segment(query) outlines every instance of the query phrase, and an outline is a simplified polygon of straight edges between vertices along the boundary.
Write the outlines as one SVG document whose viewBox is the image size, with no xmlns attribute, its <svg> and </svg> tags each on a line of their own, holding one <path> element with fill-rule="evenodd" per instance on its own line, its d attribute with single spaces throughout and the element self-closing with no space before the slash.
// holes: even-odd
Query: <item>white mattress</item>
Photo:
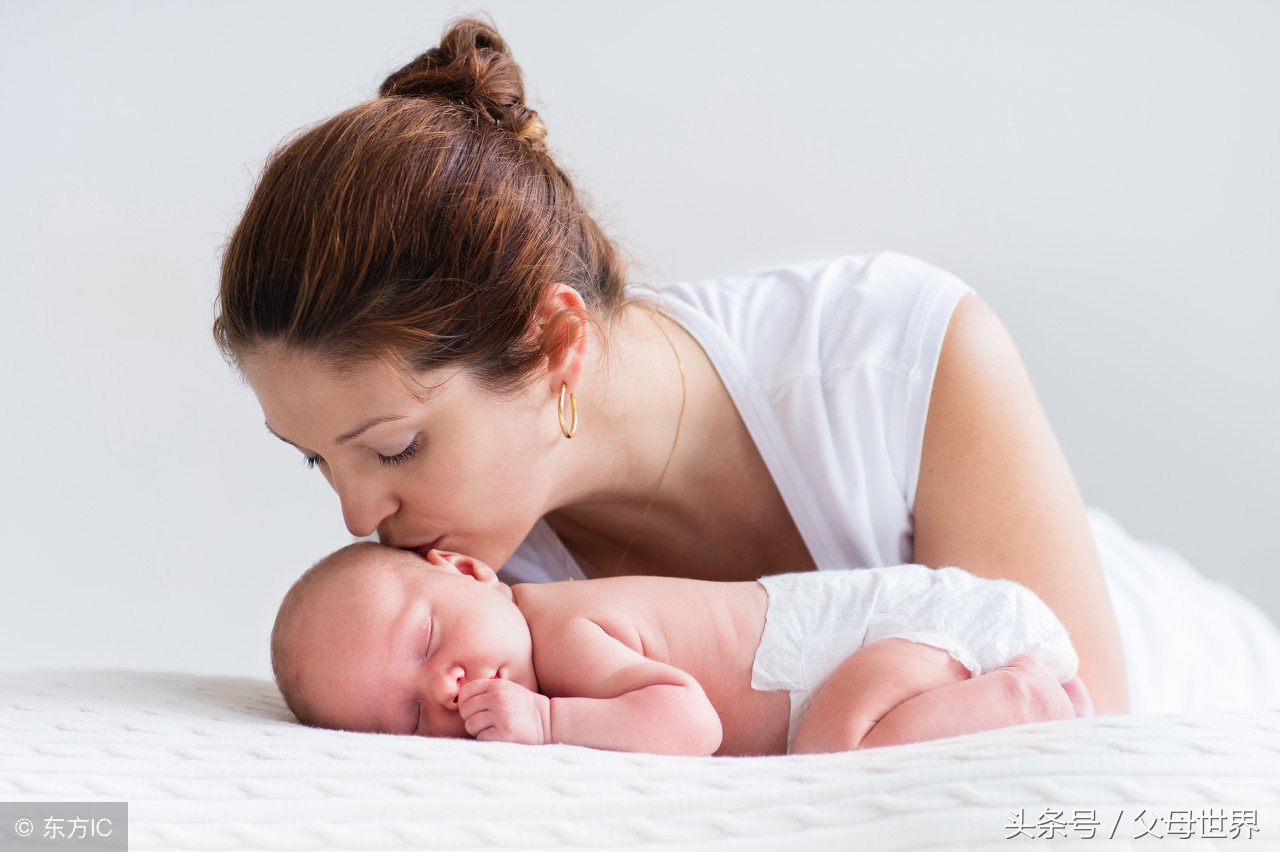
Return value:
<svg viewBox="0 0 1280 852">
<path fill-rule="evenodd" d="M 1234 824 L 1247 842 L 1205 839 L 1197 826 L 1188 839 L 1165 838 L 1179 850 L 1229 844 L 1246 850 L 1280 849 L 1280 711 L 1102 718 L 1026 726 L 916 745 L 834 755 L 757 758 L 681 758 L 611 753 L 567 746 L 523 746 L 335 732 L 306 728 L 293 721 L 271 683 L 256 680 L 138 672 L 0 672 L 0 801 L 129 801 L 131 849 L 603 848 L 733 850 L 988 848 L 1006 850 L 1044 842 L 1017 836 L 1017 817 L 1034 834 L 1046 828 L 1045 809 L 1063 811 L 1058 837 L 1081 839 L 1087 832 L 1082 811 L 1094 811 L 1097 845 L 1150 847 L 1149 838 L 1134 840 L 1147 823 L 1166 835 L 1181 811 L 1216 817 L 1210 834 Z M 1252 815 L 1257 830 L 1240 828 Z"/>
</svg>

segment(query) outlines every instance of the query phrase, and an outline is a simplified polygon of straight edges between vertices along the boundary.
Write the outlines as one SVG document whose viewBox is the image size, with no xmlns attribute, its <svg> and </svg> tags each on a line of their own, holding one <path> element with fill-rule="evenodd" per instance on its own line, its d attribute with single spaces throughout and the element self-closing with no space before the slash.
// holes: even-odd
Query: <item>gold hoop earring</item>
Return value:
<svg viewBox="0 0 1280 852">
<path fill-rule="evenodd" d="M 572 438 L 576 432 L 578 420 L 578 413 L 575 394 L 567 390 L 567 384 L 562 382 L 562 387 L 560 393 L 558 409 L 559 425 L 563 435 L 568 439 Z M 565 412 L 566 394 L 568 398 L 570 410 L 570 418 L 569 423 L 566 427 Z"/>
</svg>

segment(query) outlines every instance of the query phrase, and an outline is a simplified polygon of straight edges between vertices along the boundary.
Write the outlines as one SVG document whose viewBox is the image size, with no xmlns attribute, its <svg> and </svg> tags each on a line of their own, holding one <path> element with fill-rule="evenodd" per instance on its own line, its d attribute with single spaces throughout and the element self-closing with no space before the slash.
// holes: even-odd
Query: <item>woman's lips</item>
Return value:
<svg viewBox="0 0 1280 852">
<path fill-rule="evenodd" d="M 440 536 L 428 543 L 414 547 L 406 548 L 417 554 L 424 559 L 427 559 L 430 550 L 437 549 L 444 536 Z"/>
</svg>

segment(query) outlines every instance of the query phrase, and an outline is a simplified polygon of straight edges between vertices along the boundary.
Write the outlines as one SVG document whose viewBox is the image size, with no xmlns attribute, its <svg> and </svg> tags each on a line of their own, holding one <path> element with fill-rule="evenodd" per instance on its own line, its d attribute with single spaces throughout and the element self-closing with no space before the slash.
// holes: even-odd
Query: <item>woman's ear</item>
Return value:
<svg viewBox="0 0 1280 852">
<path fill-rule="evenodd" d="M 574 288 L 564 284 L 552 284 L 545 292 L 532 318 L 531 331 L 539 340 L 547 359 L 548 379 L 554 393 L 559 393 L 562 384 L 567 385 L 569 392 L 575 392 L 584 369 L 588 343 L 589 313 L 581 296 Z"/>
</svg>

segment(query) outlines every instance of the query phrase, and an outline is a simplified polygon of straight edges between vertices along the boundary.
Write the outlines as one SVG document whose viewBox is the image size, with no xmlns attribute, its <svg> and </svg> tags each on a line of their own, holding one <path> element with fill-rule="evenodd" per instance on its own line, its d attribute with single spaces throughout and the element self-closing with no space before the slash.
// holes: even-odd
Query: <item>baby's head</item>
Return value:
<svg viewBox="0 0 1280 852">
<path fill-rule="evenodd" d="M 426 560 L 411 552 L 366 542 L 350 545 L 325 558 L 303 574 L 284 597 L 272 632 L 271 657 L 277 683 L 289 707 L 304 724 L 348 730 L 436 736 L 467 736 L 457 705 L 457 694 L 462 683 L 479 678 L 502 677 L 536 691 L 529 628 L 509 589 L 485 563 L 457 554 L 431 551 Z"/>
</svg>

